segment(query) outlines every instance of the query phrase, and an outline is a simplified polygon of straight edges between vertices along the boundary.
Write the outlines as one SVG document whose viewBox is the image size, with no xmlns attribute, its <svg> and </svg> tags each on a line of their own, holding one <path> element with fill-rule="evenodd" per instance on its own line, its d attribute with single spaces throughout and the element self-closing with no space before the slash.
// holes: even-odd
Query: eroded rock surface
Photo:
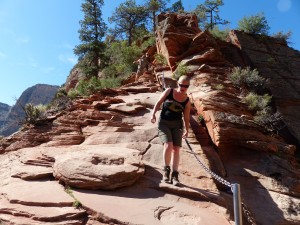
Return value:
<svg viewBox="0 0 300 225">
<path fill-rule="evenodd" d="M 296 147 L 278 135 L 269 135 L 253 122 L 253 115 L 241 101 L 239 92 L 227 79 L 228 72 L 235 65 L 247 66 L 247 60 L 239 58 L 245 42 L 239 40 L 240 36 L 235 34 L 235 43 L 240 43 L 241 48 L 214 39 L 209 33 L 200 31 L 193 15 L 162 14 L 159 18 L 159 31 L 157 35 L 157 51 L 165 56 L 169 65 L 155 74 L 143 74 L 137 82 L 129 77 L 120 89 L 105 89 L 85 99 L 77 99 L 65 110 L 50 117 L 44 125 L 25 128 L 0 142 L 0 224 L 87 224 L 91 225 L 106 224 L 205 224 L 234 224 L 232 198 L 229 187 L 216 181 L 200 164 L 195 158 L 196 155 L 206 167 L 232 183 L 240 183 L 243 200 L 257 224 L 270 225 L 299 224 L 300 171 L 295 156 Z M 180 166 L 180 180 L 183 184 L 179 187 L 161 182 L 163 165 L 162 146 L 157 135 L 157 125 L 150 123 L 149 118 L 152 109 L 161 92 L 162 74 L 166 78 L 168 86 L 176 86 L 176 81 L 171 76 L 180 60 L 188 69 L 188 75 L 192 77 L 189 95 L 194 106 L 190 122 L 192 128 L 188 140 L 195 154 L 183 143 Z M 68 86 L 72 87 L 77 83 L 70 80 Z M 244 225 L 248 220 L 244 215 Z M 215 88 L 222 83 L 222 88 Z M 204 118 L 199 122 L 199 115 Z"/>
<path fill-rule="evenodd" d="M 120 147 L 90 146 L 93 148 L 87 148 L 86 146 L 79 151 L 58 156 L 53 166 L 54 173 L 54 177 L 59 180 L 72 187 L 93 190 L 97 189 L 108 190 L 129 186 L 136 182 L 144 172 L 144 166 L 140 159 L 138 152 L 128 148 Z"/>
<path fill-rule="evenodd" d="M 110 97 L 93 96 L 88 100 L 77 100 L 70 110 L 56 116 L 51 126 L 46 128 L 46 125 L 27 129 L 26 133 L 21 132 L 5 140 L 2 146 L 4 154 L 0 155 L 1 193 L 0 219 L 3 223 L 24 224 L 168 224 L 170 220 L 178 220 L 177 224 L 195 224 L 201 221 L 205 224 L 230 224 L 230 220 L 225 207 L 225 200 L 220 194 L 215 184 L 204 171 L 193 169 L 198 166 L 185 146 L 182 156 L 182 173 L 180 177 L 184 184 L 181 188 L 160 182 L 162 175 L 162 146 L 157 136 L 157 129 L 155 124 L 150 123 L 149 118 L 151 110 L 161 93 L 158 86 L 149 88 L 149 84 L 145 83 L 139 88 L 139 83 L 124 86 L 122 91 L 110 91 Z M 76 133 L 82 138 L 76 144 L 72 144 L 72 137 L 67 135 Z M 29 141 L 42 133 L 45 138 L 40 143 Z M 195 138 L 193 146 L 200 154 L 201 150 Z M 71 206 L 80 204 L 83 208 L 77 209 Z M 213 220 L 206 215 L 215 215 Z M 107 103 L 99 105 L 102 100 Z M 27 139 L 22 139 L 25 134 Z M 39 129 L 46 132 L 41 133 Z"/>
<path fill-rule="evenodd" d="M 253 114 L 242 101 L 241 90 L 233 86 L 227 77 L 230 71 L 234 66 L 245 67 L 250 66 L 258 69 L 262 76 L 268 79 L 270 89 L 275 101 L 276 108 L 282 115 L 289 130 L 299 142 L 299 122 L 297 109 L 299 98 L 299 92 L 297 86 L 299 78 L 300 58 L 300 52 L 289 48 L 284 42 L 279 42 L 274 39 L 263 39 L 235 31 L 231 32 L 227 43 L 214 39 L 210 33 L 200 31 L 195 35 L 195 30 L 190 27 L 183 29 L 186 24 L 194 24 L 186 21 L 192 16 L 185 16 L 186 20 L 180 20 L 181 16 L 177 16 L 173 14 L 164 14 L 157 19 L 161 30 L 158 34 L 157 47 L 159 52 L 169 59 L 170 70 L 176 73 L 176 62 L 180 61 L 182 65 L 187 67 L 188 75 L 192 78 L 189 93 L 191 99 L 197 111 L 197 116 L 191 122 L 194 126 L 194 132 L 199 134 L 199 127 L 195 121 L 199 115 L 204 122 L 211 141 L 218 149 L 225 169 L 225 173 L 230 181 L 240 183 L 242 187 L 242 196 L 259 224 L 295 224 L 299 223 L 298 203 L 300 194 L 298 190 L 299 184 L 299 159 L 297 162 L 296 147 L 297 141 L 289 141 L 294 138 L 280 131 L 281 135 L 268 133 L 253 121 Z M 169 86 L 176 86 L 170 82 L 171 78 L 166 71 Z M 162 81 L 162 72 L 158 76 Z M 172 33 L 180 33 L 177 37 Z M 259 200 L 254 196 L 261 196 Z M 268 217 L 264 209 L 268 211 Z"/>
</svg>

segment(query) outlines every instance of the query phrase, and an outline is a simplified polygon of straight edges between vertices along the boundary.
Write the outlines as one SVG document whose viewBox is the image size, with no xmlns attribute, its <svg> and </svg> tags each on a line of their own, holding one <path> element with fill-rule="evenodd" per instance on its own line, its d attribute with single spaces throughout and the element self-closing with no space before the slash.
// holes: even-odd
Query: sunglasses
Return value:
<svg viewBox="0 0 300 225">
<path fill-rule="evenodd" d="M 178 84 L 180 87 L 187 88 L 190 86 L 188 85 Z"/>
</svg>

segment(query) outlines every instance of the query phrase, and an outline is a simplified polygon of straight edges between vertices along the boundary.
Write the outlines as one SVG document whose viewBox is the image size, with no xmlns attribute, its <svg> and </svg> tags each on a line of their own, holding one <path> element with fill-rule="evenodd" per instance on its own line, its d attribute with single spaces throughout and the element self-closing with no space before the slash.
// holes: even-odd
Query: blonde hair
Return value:
<svg viewBox="0 0 300 225">
<path fill-rule="evenodd" d="M 190 77 L 187 76 L 187 75 L 183 75 L 178 78 L 178 82 L 181 81 L 186 81 L 190 82 Z"/>
</svg>

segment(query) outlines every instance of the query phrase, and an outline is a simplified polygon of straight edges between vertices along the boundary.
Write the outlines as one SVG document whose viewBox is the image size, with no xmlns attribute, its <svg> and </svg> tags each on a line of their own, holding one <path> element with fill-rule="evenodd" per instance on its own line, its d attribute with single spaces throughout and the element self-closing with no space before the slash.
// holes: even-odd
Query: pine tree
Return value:
<svg viewBox="0 0 300 225">
<path fill-rule="evenodd" d="M 144 7 L 136 4 L 135 0 L 128 0 L 125 2 L 120 4 L 113 13 L 113 14 L 109 19 L 110 23 L 115 23 L 116 25 L 114 29 L 111 29 L 111 32 L 115 37 L 120 36 L 126 36 L 126 37 L 128 41 L 128 45 L 131 46 L 136 29 L 142 28 L 146 22 L 146 19 L 147 13 Z"/>
<path fill-rule="evenodd" d="M 104 66 L 103 59 L 103 55 L 105 46 L 102 39 L 105 35 L 107 28 L 105 23 L 102 18 L 102 13 L 101 9 L 104 3 L 104 0 L 86 0 L 81 5 L 84 15 L 84 19 L 80 21 L 81 27 L 79 31 L 79 38 L 82 43 L 78 45 L 74 48 L 74 52 L 79 58 L 79 66 L 87 77 L 98 76 L 100 69 Z"/>
<path fill-rule="evenodd" d="M 159 11 L 160 12 L 165 11 L 167 9 L 166 6 L 169 1 L 170 0 L 147 0 L 145 4 L 145 8 L 146 7 L 149 14 L 150 20 L 151 18 L 153 28 L 153 32 L 155 32 L 156 28 L 156 17 Z"/>
<path fill-rule="evenodd" d="M 184 8 L 181 0 L 180 0 L 176 2 L 172 4 L 172 5 L 168 10 L 172 12 L 177 12 L 181 13 L 179 12 L 184 12 Z"/>
<path fill-rule="evenodd" d="M 224 25 L 229 23 L 229 22 L 220 18 L 219 13 L 220 12 L 219 7 L 223 5 L 224 5 L 223 0 L 206 0 L 204 4 L 201 4 L 196 7 L 195 12 L 197 15 L 199 20 L 199 24 L 205 29 L 208 29 L 213 30 L 214 27 L 219 24 Z M 209 17 L 209 21 L 208 19 Z"/>
</svg>

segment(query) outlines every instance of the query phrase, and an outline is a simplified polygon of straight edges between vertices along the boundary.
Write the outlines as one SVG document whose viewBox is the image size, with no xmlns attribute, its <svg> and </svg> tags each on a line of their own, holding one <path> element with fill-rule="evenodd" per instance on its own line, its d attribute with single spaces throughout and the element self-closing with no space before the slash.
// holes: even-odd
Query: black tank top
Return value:
<svg viewBox="0 0 300 225">
<path fill-rule="evenodd" d="M 174 99 L 173 94 L 173 90 L 172 88 L 170 92 L 164 101 L 160 117 L 165 120 L 178 120 L 182 119 L 183 112 L 187 103 L 189 100 L 188 96 L 187 99 L 183 102 L 179 102 Z"/>
</svg>

